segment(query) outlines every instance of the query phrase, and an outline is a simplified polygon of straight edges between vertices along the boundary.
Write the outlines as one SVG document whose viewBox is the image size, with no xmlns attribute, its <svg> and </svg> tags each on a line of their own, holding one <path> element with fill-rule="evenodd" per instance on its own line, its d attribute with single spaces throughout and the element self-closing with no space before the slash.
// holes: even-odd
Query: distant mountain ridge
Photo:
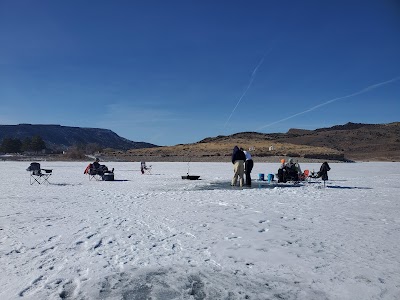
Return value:
<svg viewBox="0 0 400 300">
<path fill-rule="evenodd" d="M 289 129 L 287 133 L 271 133 L 267 134 L 252 132 L 246 132 L 238 133 L 228 136 L 220 136 L 213 138 L 207 138 L 199 142 L 204 143 L 223 141 L 227 141 L 240 138 L 251 140 L 260 140 L 298 145 L 329 148 L 340 152 L 347 158 L 358 160 L 393 160 L 400 161 L 400 122 L 396 122 L 385 124 L 368 124 L 347 122 L 346 124 L 312 130 L 298 129 L 295 128 Z"/>
<path fill-rule="evenodd" d="M 72 127 L 57 125 L 33 125 L 29 124 L 9 125 L 0 125 L 0 141 L 5 137 L 18 138 L 22 140 L 26 137 L 31 137 L 39 134 L 50 148 L 64 149 L 74 145 L 94 143 L 104 148 L 111 148 L 119 151 L 111 152 L 110 157 L 127 160 L 168 161 L 197 161 L 224 161 L 229 160 L 233 146 L 237 145 L 247 148 L 251 147 L 255 148 L 253 155 L 260 160 L 267 160 L 276 156 L 283 156 L 310 159 L 316 158 L 346 161 L 350 160 L 371 161 L 400 161 L 400 121 L 386 124 L 366 124 L 350 122 L 346 124 L 312 130 L 293 128 L 284 133 L 273 133 L 241 132 L 226 136 L 209 137 L 195 143 L 161 147 L 145 142 L 135 142 L 121 137 L 112 131 L 107 129 Z"/>
<path fill-rule="evenodd" d="M 121 137 L 112 131 L 107 129 L 94 128 L 74 127 L 58 125 L 36 124 L 20 124 L 16 125 L 0 125 L 0 141 L 6 137 L 15 138 L 22 140 L 27 137 L 31 137 L 37 135 L 41 136 L 45 142 L 48 148 L 57 149 L 66 149 L 74 145 L 94 143 L 104 148 L 111 148 L 119 150 L 123 150 L 158 147 L 159 146 L 149 143 L 132 141 L 125 138 Z"/>
<path fill-rule="evenodd" d="M 233 146 L 237 145 L 246 148 L 253 148 L 252 155 L 257 161 L 278 161 L 283 157 L 296 157 L 296 159 L 313 160 L 313 159 L 343 161 L 400 161 L 400 122 L 385 124 L 366 124 L 349 122 L 343 125 L 337 125 L 330 127 L 311 130 L 293 128 L 284 133 L 272 133 L 242 132 L 224 136 L 208 137 L 196 143 L 179 145 L 149 149 L 132 149 L 122 153 L 111 153 L 110 155 L 128 160 L 169 161 L 230 161 Z"/>
</svg>

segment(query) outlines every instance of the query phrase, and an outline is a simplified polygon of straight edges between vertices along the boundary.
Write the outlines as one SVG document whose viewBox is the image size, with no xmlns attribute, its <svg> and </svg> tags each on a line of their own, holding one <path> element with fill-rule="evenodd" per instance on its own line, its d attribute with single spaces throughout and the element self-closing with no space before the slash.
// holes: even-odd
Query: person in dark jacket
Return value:
<svg viewBox="0 0 400 300">
<path fill-rule="evenodd" d="M 278 183 L 285 182 L 286 182 L 286 175 L 285 177 L 286 169 L 286 164 L 285 159 L 281 159 L 281 164 L 278 170 Z"/>
<path fill-rule="evenodd" d="M 330 171 L 330 168 L 327 162 L 325 162 L 321 165 L 320 170 L 317 174 L 318 179 L 320 176 L 321 178 L 324 182 L 328 180 L 328 173 L 326 172 Z"/>
<path fill-rule="evenodd" d="M 242 150 L 244 149 L 240 148 L 244 153 L 246 158 L 245 163 L 245 168 L 246 182 L 246 186 L 251 186 L 251 172 L 253 168 L 254 164 L 254 163 L 252 159 L 251 155 L 249 151 L 244 151 Z"/>
<path fill-rule="evenodd" d="M 96 158 L 94 162 L 92 163 L 94 172 L 95 172 L 100 175 L 103 175 L 106 171 L 107 173 L 108 169 L 107 166 L 99 164 L 100 160 L 99 158 Z"/>
<path fill-rule="evenodd" d="M 233 150 L 232 157 L 232 162 L 234 165 L 234 175 L 232 179 L 231 185 L 236 187 L 237 180 L 239 176 L 239 183 L 241 188 L 243 186 L 244 168 L 244 163 L 246 159 L 246 157 L 243 151 L 238 148 L 240 147 L 236 146 L 235 146 Z"/>
<path fill-rule="evenodd" d="M 98 158 L 97 157 L 93 163 L 93 168 L 96 169 L 100 169 L 100 165 L 101 166 L 99 162 L 101 160 Z"/>
<path fill-rule="evenodd" d="M 286 165 L 286 180 L 293 181 L 297 181 L 299 180 L 298 175 L 298 171 L 295 163 L 293 159 L 294 158 L 290 158 L 287 164 Z"/>
</svg>

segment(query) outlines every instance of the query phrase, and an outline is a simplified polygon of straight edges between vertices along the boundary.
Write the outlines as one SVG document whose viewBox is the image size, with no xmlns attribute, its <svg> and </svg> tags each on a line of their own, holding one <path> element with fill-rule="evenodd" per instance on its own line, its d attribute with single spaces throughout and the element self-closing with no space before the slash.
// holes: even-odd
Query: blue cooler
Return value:
<svg viewBox="0 0 400 300">
<path fill-rule="evenodd" d="M 259 181 L 264 181 L 264 174 L 263 173 L 259 173 Z"/>
<path fill-rule="evenodd" d="M 274 174 L 268 174 L 268 183 L 272 183 L 270 182 L 274 180 Z"/>
</svg>

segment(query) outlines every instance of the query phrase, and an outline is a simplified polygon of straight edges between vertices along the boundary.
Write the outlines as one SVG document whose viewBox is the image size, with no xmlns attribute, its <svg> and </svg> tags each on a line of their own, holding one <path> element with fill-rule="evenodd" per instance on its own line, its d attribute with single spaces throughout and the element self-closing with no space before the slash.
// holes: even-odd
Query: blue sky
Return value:
<svg viewBox="0 0 400 300">
<path fill-rule="evenodd" d="M 246 131 L 271 132 L 285 132 L 291 128 L 313 129 L 351 122 L 374 123 L 400 122 L 400 4 L 397 0 L 331 1 L 125 1 L 0 1 L 0 124 L 58 124 L 70 126 L 107 128 L 128 139 L 163 145 L 197 142 L 203 138 Z"/>
</svg>

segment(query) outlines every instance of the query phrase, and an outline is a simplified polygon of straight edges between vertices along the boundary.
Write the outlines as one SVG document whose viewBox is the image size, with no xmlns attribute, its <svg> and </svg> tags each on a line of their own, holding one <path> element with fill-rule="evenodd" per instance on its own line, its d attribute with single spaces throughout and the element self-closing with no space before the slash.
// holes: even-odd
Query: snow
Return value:
<svg viewBox="0 0 400 300">
<path fill-rule="evenodd" d="M 376 163 L 330 164 L 329 180 L 326 187 L 319 180 L 297 186 L 257 183 L 258 173 L 276 173 L 279 163 L 256 163 L 253 172 L 253 188 L 230 187 L 230 181 L 234 171 L 231 163 L 190 163 L 190 175 L 201 175 L 198 181 L 182 180 L 188 169 L 188 163 L 152 163 L 152 174 L 140 175 L 140 163 L 106 162 L 108 168 L 115 168 L 115 182 L 91 181 L 83 172 L 88 162 L 41 162 L 42 168 L 53 169 L 49 185 L 29 185 L 28 162 L 0 162 L 0 287 L 0 299 L 364 299 L 400 299 L 400 213 L 399 195 L 400 189 L 400 163 Z M 302 169 L 318 170 L 320 165 L 302 163 Z"/>
</svg>

